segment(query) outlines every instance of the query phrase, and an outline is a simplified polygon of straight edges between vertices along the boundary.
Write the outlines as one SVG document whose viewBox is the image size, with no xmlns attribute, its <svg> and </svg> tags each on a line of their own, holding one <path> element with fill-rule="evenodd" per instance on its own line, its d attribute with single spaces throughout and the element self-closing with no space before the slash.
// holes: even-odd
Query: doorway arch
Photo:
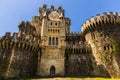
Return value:
<svg viewBox="0 0 120 80">
<path fill-rule="evenodd" d="M 50 76 L 53 77 L 55 76 L 55 66 L 52 65 L 50 68 Z"/>
</svg>

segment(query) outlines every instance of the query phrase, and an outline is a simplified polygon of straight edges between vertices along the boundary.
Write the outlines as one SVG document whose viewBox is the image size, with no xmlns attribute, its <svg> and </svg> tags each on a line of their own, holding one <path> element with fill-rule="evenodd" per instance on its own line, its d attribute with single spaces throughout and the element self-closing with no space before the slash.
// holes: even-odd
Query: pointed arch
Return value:
<svg viewBox="0 0 120 80">
<path fill-rule="evenodd" d="M 56 70 L 54 65 L 53 64 L 50 68 L 50 76 L 53 77 L 55 76 L 55 72 Z"/>
</svg>

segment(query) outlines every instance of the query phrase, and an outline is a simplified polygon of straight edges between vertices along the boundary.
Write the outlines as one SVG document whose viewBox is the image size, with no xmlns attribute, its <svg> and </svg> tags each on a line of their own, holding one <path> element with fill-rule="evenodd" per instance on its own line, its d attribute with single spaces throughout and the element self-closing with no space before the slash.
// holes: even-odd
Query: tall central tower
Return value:
<svg viewBox="0 0 120 80">
<path fill-rule="evenodd" d="M 63 76 L 65 73 L 64 65 L 65 63 L 64 61 L 65 57 L 64 57 L 66 45 L 65 38 L 66 40 L 66 33 L 69 33 L 70 31 L 70 21 L 69 19 L 64 17 L 64 9 L 63 11 L 61 7 L 58 7 L 57 11 L 54 7 L 55 6 L 51 6 L 50 9 L 46 8 L 46 5 L 45 5 L 41 8 L 40 9 L 40 14 L 38 15 L 42 16 L 42 22 L 40 34 L 41 34 L 41 55 L 39 55 L 40 60 L 38 66 L 39 64 L 38 69 L 38 75 L 43 76 Z"/>
</svg>

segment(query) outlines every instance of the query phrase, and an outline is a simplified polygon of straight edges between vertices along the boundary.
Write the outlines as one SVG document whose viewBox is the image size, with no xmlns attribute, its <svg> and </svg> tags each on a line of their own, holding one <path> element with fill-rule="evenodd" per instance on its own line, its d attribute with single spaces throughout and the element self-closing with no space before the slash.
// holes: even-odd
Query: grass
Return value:
<svg viewBox="0 0 120 80">
<path fill-rule="evenodd" d="M 23 78 L 25 79 L 7 79 L 10 80 L 120 80 L 120 78 L 98 78 L 100 77 L 92 78 L 68 78 L 70 77 L 66 78 L 62 78 L 56 77 L 58 78 L 45 78 L 33 79 Z"/>
<path fill-rule="evenodd" d="M 46 78 L 44 79 L 38 79 L 39 80 L 120 80 L 120 77 L 119 79 L 117 78 Z M 35 80 L 34 78 L 33 80 Z M 36 79 L 36 80 L 37 80 L 37 79 Z"/>
</svg>

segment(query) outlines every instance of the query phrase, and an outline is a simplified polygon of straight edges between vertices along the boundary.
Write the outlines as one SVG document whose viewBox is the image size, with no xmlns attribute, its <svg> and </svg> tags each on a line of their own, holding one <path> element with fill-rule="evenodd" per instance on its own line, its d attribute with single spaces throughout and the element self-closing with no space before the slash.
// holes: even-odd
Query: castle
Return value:
<svg viewBox="0 0 120 80">
<path fill-rule="evenodd" d="M 9 78 L 16 77 L 24 77 L 37 76 L 46 77 L 53 76 L 51 77 L 58 76 L 66 76 L 75 77 L 86 76 L 86 77 L 90 76 L 111 77 L 120 77 L 120 23 L 120 14 L 111 12 L 109 13 L 104 13 L 101 15 L 99 14 L 95 16 L 97 17 L 91 17 L 90 19 L 83 23 L 81 27 L 83 32 L 79 33 L 71 33 L 70 28 L 71 23 L 70 19 L 65 17 L 63 8 L 62 7 L 58 7 L 58 9 L 54 9 L 54 5 L 49 8 L 48 9 L 46 5 L 43 5 L 43 7 L 39 8 L 39 15 L 37 16 L 32 17 L 32 18 L 31 22 L 26 21 L 28 22 L 23 21 L 18 25 L 19 29 L 19 31 L 14 33 L 13 34 L 12 36 L 10 32 L 6 32 L 6 34 L 0 38 L 0 78 L 5 77 Z"/>
</svg>

